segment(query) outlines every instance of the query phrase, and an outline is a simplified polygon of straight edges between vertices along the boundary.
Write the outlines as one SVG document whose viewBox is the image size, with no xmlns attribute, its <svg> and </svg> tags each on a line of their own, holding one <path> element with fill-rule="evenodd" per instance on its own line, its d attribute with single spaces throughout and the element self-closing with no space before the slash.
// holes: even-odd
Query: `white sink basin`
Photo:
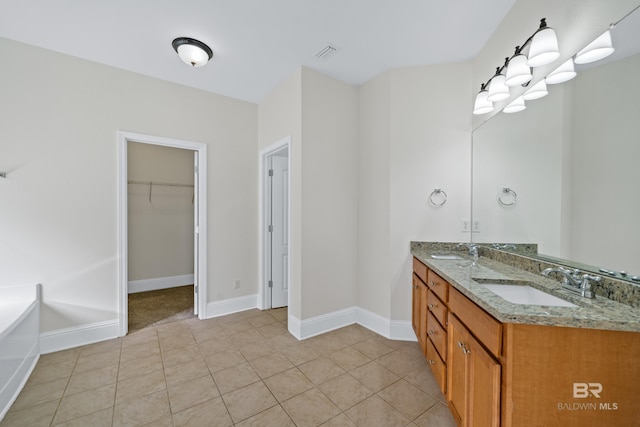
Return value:
<svg viewBox="0 0 640 427">
<path fill-rule="evenodd" d="M 458 260 L 465 259 L 460 256 L 456 255 L 446 255 L 434 254 L 430 254 L 431 258 L 435 259 L 446 260 Z"/>
<path fill-rule="evenodd" d="M 484 283 L 485 287 L 504 299 L 510 302 L 517 304 L 552 306 L 571 307 L 577 307 L 576 305 L 555 296 L 526 285 L 493 284 L 489 283 Z"/>
</svg>

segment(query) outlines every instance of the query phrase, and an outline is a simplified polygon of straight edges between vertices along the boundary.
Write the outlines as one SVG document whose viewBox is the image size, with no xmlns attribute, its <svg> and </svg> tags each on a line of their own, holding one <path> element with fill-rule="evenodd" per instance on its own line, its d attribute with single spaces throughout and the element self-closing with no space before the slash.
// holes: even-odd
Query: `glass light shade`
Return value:
<svg viewBox="0 0 640 427">
<path fill-rule="evenodd" d="M 572 58 L 570 58 L 561 65 L 555 70 L 548 75 L 545 79 L 547 84 L 557 84 L 565 82 L 575 77 L 576 75 Z"/>
<path fill-rule="evenodd" d="M 555 32 L 552 28 L 546 27 L 539 30 L 534 36 L 531 42 L 527 64 L 531 67 L 537 67 L 549 64 L 554 61 L 560 56 L 557 39 Z"/>
<path fill-rule="evenodd" d="M 476 96 L 473 113 L 474 115 L 484 114 L 488 113 L 494 110 L 493 104 L 487 98 L 489 93 L 485 90 L 481 90 Z"/>
<path fill-rule="evenodd" d="M 514 86 L 521 85 L 528 82 L 532 79 L 531 69 L 527 64 L 527 57 L 522 54 L 518 54 L 512 58 L 509 62 L 506 73 L 505 84 L 508 86 Z"/>
<path fill-rule="evenodd" d="M 513 101 L 503 109 L 503 112 L 508 113 L 513 113 L 517 112 L 522 111 L 526 108 L 525 101 L 522 96 L 519 96 Z"/>
<path fill-rule="evenodd" d="M 501 74 L 496 74 L 491 80 L 489 86 L 489 90 L 487 99 L 491 102 L 495 102 L 503 100 L 510 96 L 509 91 L 509 87 L 505 83 L 505 76 Z"/>
<path fill-rule="evenodd" d="M 548 93 L 547 87 L 545 82 L 546 81 L 542 80 L 537 83 L 526 91 L 523 95 L 523 99 L 528 101 L 529 100 L 533 100 L 541 98 L 547 95 Z"/>
<path fill-rule="evenodd" d="M 197 46 L 188 44 L 184 44 L 177 47 L 177 52 L 182 61 L 189 65 L 191 65 L 194 67 L 202 67 L 208 62 L 209 58 L 208 54 L 204 50 Z"/>
<path fill-rule="evenodd" d="M 575 57 L 575 63 L 580 64 L 584 64 L 596 61 L 604 58 L 612 54 L 615 50 L 612 45 L 611 35 L 609 30 L 608 30 L 584 48 L 577 53 Z"/>
</svg>

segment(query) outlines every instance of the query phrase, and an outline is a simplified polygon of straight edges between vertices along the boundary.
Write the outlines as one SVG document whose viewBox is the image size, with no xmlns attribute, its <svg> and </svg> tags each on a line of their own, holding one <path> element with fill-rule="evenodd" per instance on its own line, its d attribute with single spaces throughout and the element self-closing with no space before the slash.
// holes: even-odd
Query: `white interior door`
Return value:
<svg viewBox="0 0 640 427">
<path fill-rule="evenodd" d="M 270 179 L 271 183 L 270 224 L 269 230 L 271 250 L 270 286 L 271 290 L 271 308 L 288 306 L 288 290 L 289 286 L 288 279 L 289 264 L 288 253 L 288 227 L 289 200 L 288 157 L 276 154 L 271 157 Z"/>
<path fill-rule="evenodd" d="M 194 315 L 198 315 L 198 311 L 199 303 L 198 305 L 199 283 L 199 217 L 200 219 L 199 210 L 199 199 L 198 195 L 199 171 L 199 155 L 198 151 L 194 151 L 194 191 L 193 195 L 194 215 Z"/>
</svg>

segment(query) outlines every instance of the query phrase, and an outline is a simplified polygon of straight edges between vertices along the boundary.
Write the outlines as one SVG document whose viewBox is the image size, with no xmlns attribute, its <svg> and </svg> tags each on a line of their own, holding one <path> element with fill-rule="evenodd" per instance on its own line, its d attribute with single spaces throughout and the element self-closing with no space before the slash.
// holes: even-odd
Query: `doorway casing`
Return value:
<svg viewBox="0 0 640 427">
<path fill-rule="evenodd" d="M 118 131 L 118 189 L 117 193 L 118 205 L 118 305 L 119 336 L 125 336 L 128 331 L 128 241 L 127 160 L 127 147 L 129 142 L 143 143 L 191 150 L 195 151 L 197 156 L 197 168 L 194 199 L 197 199 L 194 227 L 194 284 L 198 285 L 197 302 L 196 308 L 199 319 L 207 319 L 207 230 L 206 224 L 207 212 L 207 147 L 204 143 L 160 137 L 122 131 Z"/>
<path fill-rule="evenodd" d="M 266 309 L 271 307 L 270 293 L 268 279 L 271 249 L 269 244 L 268 233 L 267 229 L 269 216 L 267 198 L 267 194 L 269 194 L 268 185 L 267 174 L 269 167 L 269 158 L 273 155 L 284 150 L 288 150 L 288 170 L 291 171 L 291 141 L 291 137 L 288 136 L 265 148 L 260 151 L 259 168 L 260 185 L 259 198 L 260 213 L 259 232 L 259 246 L 260 250 L 259 263 L 259 269 L 260 273 L 258 291 L 258 309 Z M 289 263 L 286 272 L 284 273 L 287 277 L 287 283 L 291 284 L 291 263 Z M 291 220 L 289 220 L 287 236 L 289 240 L 288 246 L 291 250 Z M 291 198 L 289 193 L 288 200 L 289 200 L 287 217 L 291 219 Z M 289 192 L 291 192 L 291 172 L 289 172 L 288 177 L 289 181 L 287 187 Z M 289 291 L 287 306 L 290 307 L 291 295 Z"/>
</svg>

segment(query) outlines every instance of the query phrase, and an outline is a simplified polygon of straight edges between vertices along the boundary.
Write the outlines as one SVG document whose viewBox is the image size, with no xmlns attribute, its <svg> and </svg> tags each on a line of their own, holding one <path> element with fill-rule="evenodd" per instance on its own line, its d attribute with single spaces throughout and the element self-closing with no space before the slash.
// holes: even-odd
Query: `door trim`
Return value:
<svg viewBox="0 0 640 427">
<path fill-rule="evenodd" d="M 128 214 L 127 185 L 127 148 L 128 142 L 133 142 L 165 146 L 192 150 L 198 152 L 199 165 L 197 189 L 198 193 L 199 206 L 198 213 L 199 233 L 197 258 L 199 265 L 198 276 L 195 280 L 198 284 L 198 319 L 207 319 L 207 198 L 207 145 L 203 143 L 141 134 L 122 131 L 118 131 L 118 185 L 117 190 L 118 212 L 118 241 L 117 245 L 118 271 L 118 310 L 119 336 L 125 336 L 128 331 L 128 230 L 127 218 Z"/>
<path fill-rule="evenodd" d="M 271 308 L 270 293 L 268 289 L 268 266 L 270 250 L 266 233 L 268 217 L 266 196 L 268 192 L 267 187 L 269 182 L 265 178 L 266 171 L 268 170 L 268 159 L 272 154 L 285 148 L 289 149 L 288 160 L 288 167 L 289 171 L 288 178 L 289 203 L 288 210 L 289 223 L 288 224 L 288 246 L 291 254 L 291 174 L 291 136 L 287 136 L 273 144 L 260 150 L 259 167 L 259 203 L 260 209 L 259 232 L 259 268 L 258 307 L 260 310 Z M 291 262 L 288 262 L 288 270 L 286 273 L 289 286 L 287 306 L 290 306 L 291 296 Z"/>
</svg>

